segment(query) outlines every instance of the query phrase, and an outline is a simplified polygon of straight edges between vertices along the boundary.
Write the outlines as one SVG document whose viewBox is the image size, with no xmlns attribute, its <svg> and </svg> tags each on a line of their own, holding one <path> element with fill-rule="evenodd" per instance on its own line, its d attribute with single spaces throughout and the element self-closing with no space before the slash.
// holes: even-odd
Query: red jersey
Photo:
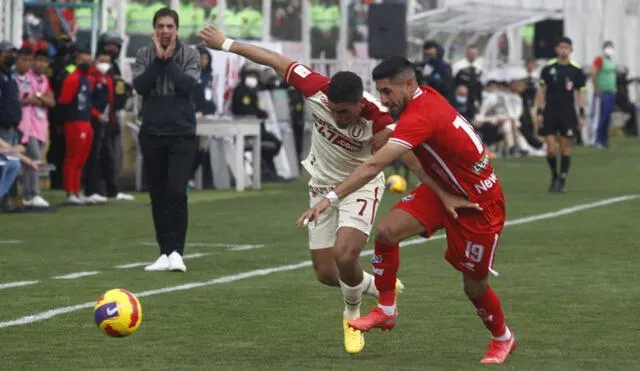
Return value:
<svg viewBox="0 0 640 371">
<path fill-rule="evenodd" d="M 466 197 L 473 202 L 481 202 L 503 198 L 502 189 L 483 144 L 471 125 L 438 93 L 430 87 L 419 87 L 399 119 L 395 130 L 389 141 L 402 145 L 413 150 L 426 172 L 448 192 Z"/>
</svg>

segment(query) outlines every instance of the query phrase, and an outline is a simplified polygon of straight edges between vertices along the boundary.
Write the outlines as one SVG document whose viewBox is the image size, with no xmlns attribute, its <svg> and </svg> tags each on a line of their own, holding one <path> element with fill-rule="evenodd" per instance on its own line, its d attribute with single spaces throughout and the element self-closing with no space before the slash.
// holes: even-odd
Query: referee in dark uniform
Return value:
<svg viewBox="0 0 640 371">
<path fill-rule="evenodd" d="M 139 141 L 143 158 L 143 169 L 149 188 L 156 239 L 160 248 L 160 257 L 152 264 L 144 268 L 148 271 L 187 271 L 182 257 L 184 249 L 188 222 L 187 187 L 197 148 L 195 106 L 193 97 L 200 74 L 200 56 L 197 50 L 184 44 L 177 38 L 179 25 L 178 13 L 168 8 L 162 8 L 155 13 L 153 20 L 153 43 L 138 50 L 135 62 L 132 68 L 134 89 L 143 97 L 140 115 L 142 122 L 139 137 Z"/>
<path fill-rule="evenodd" d="M 541 72 L 540 88 L 536 100 L 538 126 L 540 130 L 539 134 L 545 137 L 547 145 L 547 159 L 552 175 L 552 179 L 549 192 L 563 193 L 570 165 L 571 146 L 572 138 L 583 128 L 585 115 L 584 108 L 585 103 L 583 90 L 585 89 L 586 77 L 579 64 L 569 58 L 573 50 L 571 38 L 563 37 L 556 43 L 555 50 L 557 58 L 550 61 Z M 559 173 L 557 166 L 557 150 L 556 135 L 559 135 L 561 159 Z M 576 112 L 576 95 L 579 117 Z"/>
</svg>

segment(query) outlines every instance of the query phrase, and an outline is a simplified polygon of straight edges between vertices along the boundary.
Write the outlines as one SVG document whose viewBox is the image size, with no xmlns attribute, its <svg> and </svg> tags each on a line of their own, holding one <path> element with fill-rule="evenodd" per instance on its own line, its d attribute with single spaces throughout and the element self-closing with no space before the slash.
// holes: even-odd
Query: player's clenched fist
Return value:
<svg viewBox="0 0 640 371">
<path fill-rule="evenodd" d="M 223 44 L 226 38 L 223 32 L 220 31 L 217 27 L 213 26 L 207 26 L 199 33 L 198 37 L 202 39 L 206 46 L 212 49 L 218 50 L 222 50 Z"/>
</svg>

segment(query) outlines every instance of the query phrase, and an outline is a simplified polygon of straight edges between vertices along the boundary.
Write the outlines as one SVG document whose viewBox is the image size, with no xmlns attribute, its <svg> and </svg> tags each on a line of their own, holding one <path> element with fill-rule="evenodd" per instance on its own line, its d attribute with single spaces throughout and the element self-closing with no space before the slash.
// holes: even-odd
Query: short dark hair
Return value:
<svg viewBox="0 0 640 371">
<path fill-rule="evenodd" d="M 327 90 L 327 96 L 330 101 L 334 103 L 358 103 L 362 98 L 364 89 L 362 79 L 355 73 L 348 71 L 342 71 L 337 73 L 332 77 Z"/>
<path fill-rule="evenodd" d="M 48 60 L 50 59 L 50 55 L 49 54 L 46 50 L 42 49 L 36 52 L 34 56 L 36 58 L 44 58 Z"/>
<path fill-rule="evenodd" d="M 559 38 L 557 42 L 556 41 L 556 46 L 557 46 L 561 43 L 565 43 L 571 46 L 572 46 L 572 40 L 568 37 L 564 36 L 560 38 Z"/>
<path fill-rule="evenodd" d="M 33 56 L 33 52 L 31 48 L 27 47 L 21 47 L 17 52 L 18 56 Z"/>
<path fill-rule="evenodd" d="M 84 54 L 91 55 L 91 51 L 88 48 L 84 47 L 77 47 L 75 50 L 75 57 L 80 56 L 78 55 Z"/>
<path fill-rule="evenodd" d="M 614 44 L 612 40 L 608 40 L 603 43 L 603 47 L 611 46 L 615 45 Z"/>
<path fill-rule="evenodd" d="M 395 57 L 389 57 L 385 59 L 381 62 L 374 68 L 372 72 L 372 76 L 374 80 L 387 79 L 394 79 L 403 73 L 410 73 L 415 76 L 414 66 L 408 59 L 404 57 L 397 56 Z"/>
<path fill-rule="evenodd" d="M 158 19 L 162 17 L 169 17 L 173 18 L 176 28 L 179 28 L 179 18 L 178 13 L 174 10 L 168 7 L 164 7 L 166 8 L 162 8 L 155 12 L 153 19 L 153 27 L 155 28 Z"/>
<path fill-rule="evenodd" d="M 96 53 L 96 58 L 102 55 L 107 56 L 109 56 L 111 60 L 111 54 L 107 51 L 103 49 L 102 50 L 98 50 Z"/>
</svg>

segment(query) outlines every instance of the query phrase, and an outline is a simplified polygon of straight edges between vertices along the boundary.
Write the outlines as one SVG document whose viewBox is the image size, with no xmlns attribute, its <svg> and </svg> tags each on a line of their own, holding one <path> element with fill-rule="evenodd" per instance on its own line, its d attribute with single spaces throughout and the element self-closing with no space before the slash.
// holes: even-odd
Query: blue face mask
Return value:
<svg viewBox="0 0 640 371">
<path fill-rule="evenodd" d="M 465 96 L 456 96 L 456 101 L 460 104 L 466 104 L 467 102 L 467 97 Z"/>
</svg>

